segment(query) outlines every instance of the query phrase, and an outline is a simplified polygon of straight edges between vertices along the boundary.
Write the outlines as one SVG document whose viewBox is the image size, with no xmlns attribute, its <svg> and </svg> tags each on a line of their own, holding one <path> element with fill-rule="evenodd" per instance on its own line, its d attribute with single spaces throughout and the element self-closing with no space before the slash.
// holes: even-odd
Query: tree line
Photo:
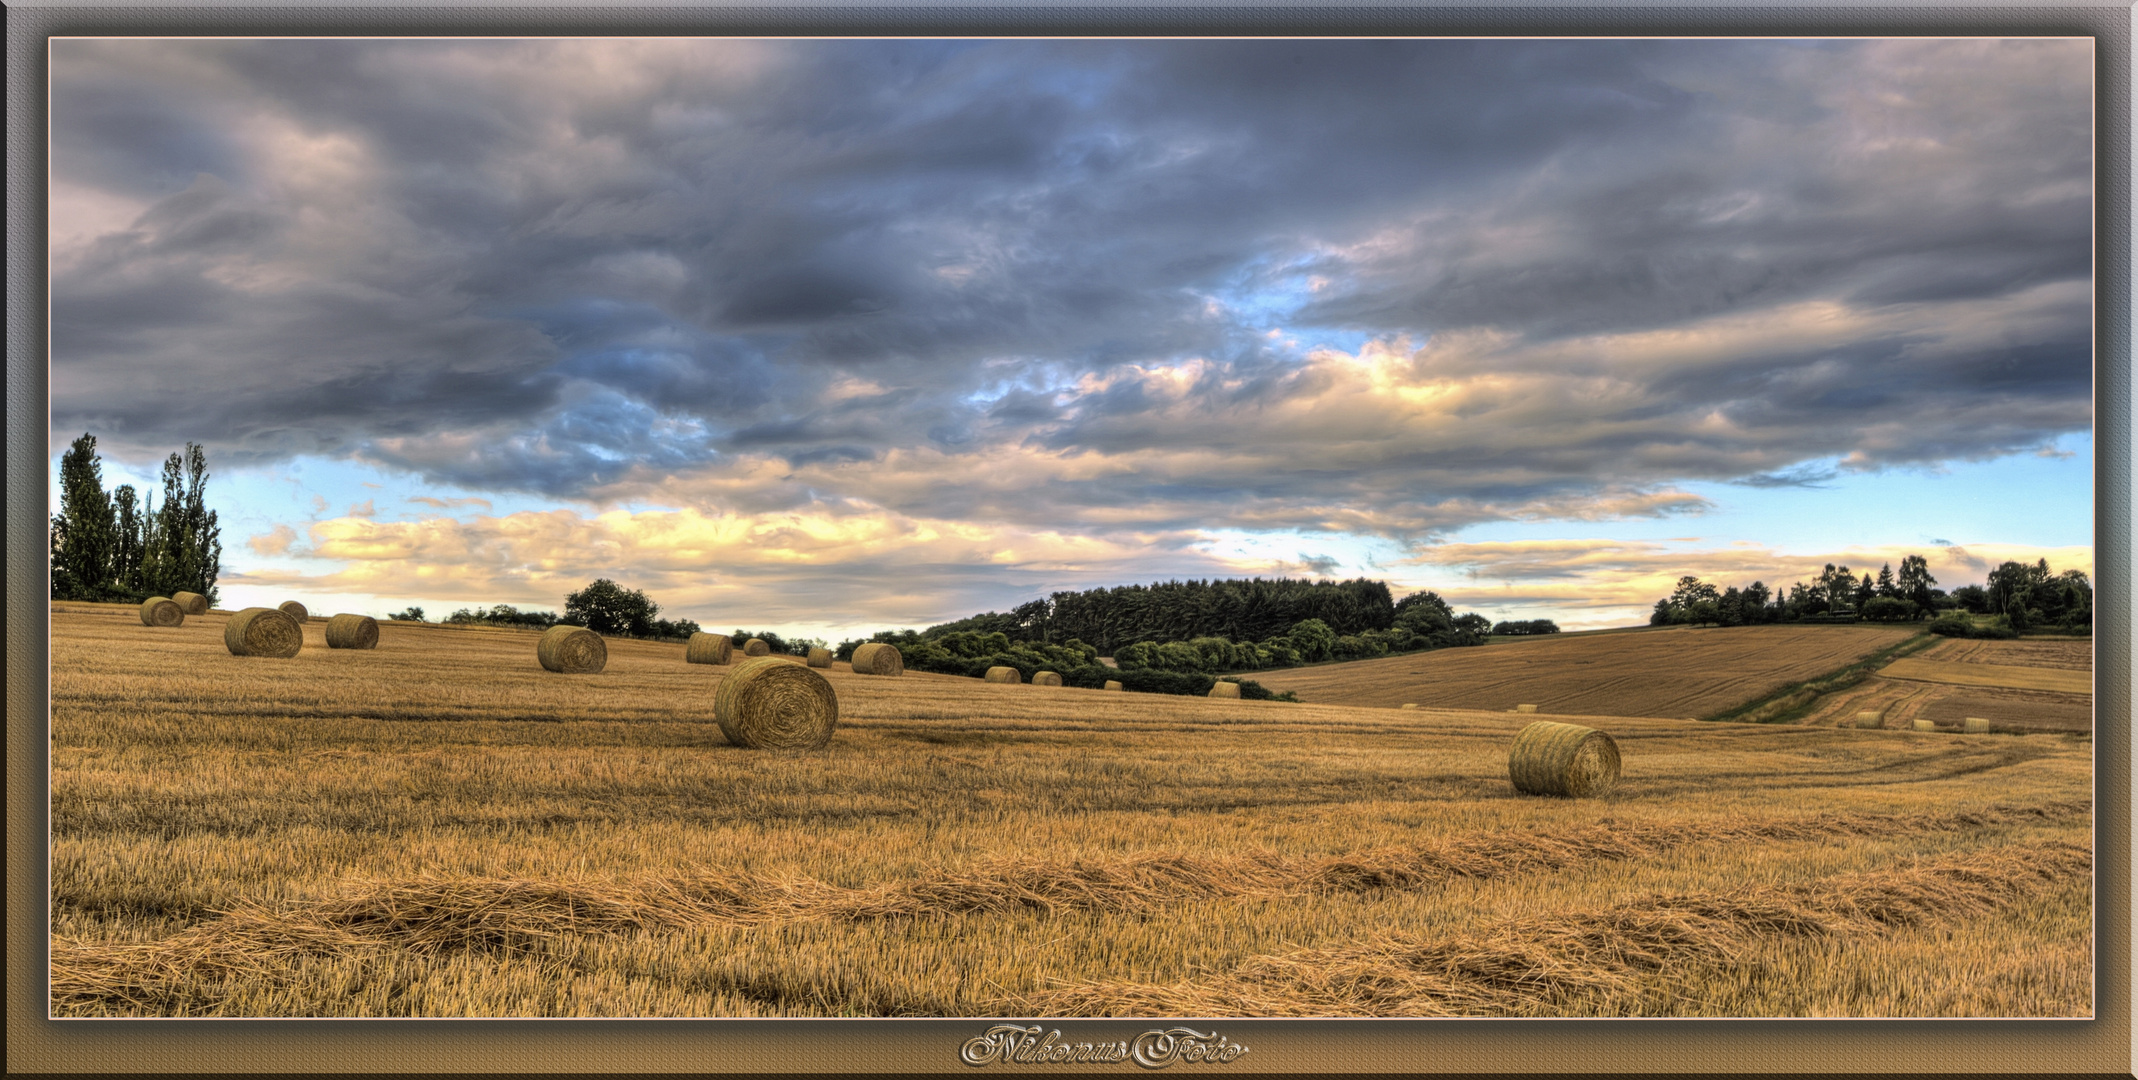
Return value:
<svg viewBox="0 0 2138 1080">
<path fill-rule="evenodd" d="M 144 494 L 127 484 L 112 492 L 105 491 L 95 437 L 85 431 L 61 457 L 59 506 L 50 523 L 51 599 L 102 602 L 138 601 L 183 591 L 197 592 L 217 604 L 221 548 L 217 513 L 206 506 L 205 484 L 209 475 L 202 446 L 188 442 L 183 454 L 174 452 L 163 462 L 161 506 L 152 490 Z"/>
<path fill-rule="evenodd" d="M 1364 578 L 1340 582 L 1256 578 L 1178 581 L 1058 592 L 1003 613 L 989 612 L 930 628 L 929 633 L 942 634 L 970 631 L 1000 633 L 1013 642 L 1063 642 L 1079 639 L 1108 656 L 1136 642 L 1170 642 L 1210 636 L 1239 641 L 1259 641 L 1285 633 L 1302 620 L 1318 619 L 1341 636 L 1392 627 L 1396 606 L 1387 583 Z"/>
<path fill-rule="evenodd" d="M 686 641 L 701 628 L 693 619 L 659 619 L 660 607 L 644 591 L 626 588 L 607 578 L 599 578 L 582 589 L 567 594 L 562 615 L 550 611 L 520 610 L 512 605 L 496 604 L 487 609 L 461 608 L 442 620 L 448 624 L 481 624 L 546 630 L 553 625 L 583 626 L 605 636 Z M 421 621 L 424 613 L 420 607 L 411 607 L 391 618 Z"/>
<path fill-rule="evenodd" d="M 1890 563 L 1858 575 L 1845 565 L 1826 564 L 1817 577 L 1772 590 L 1761 581 L 1720 589 L 1691 575 L 1681 577 L 1670 595 L 1657 601 L 1649 619 L 1652 626 L 1674 624 L 1732 626 L 1782 622 L 1897 622 L 1933 619 L 1933 632 L 1960 633 L 1951 617 L 1958 612 L 1990 616 L 2010 631 L 2054 628 L 2070 632 L 2091 632 L 2092 589 L 2085 574 L 2074 569 L 2053 575 L 2045 559 L 2031 565 L 2009 560 L 1990 572 L 1987 585 L 1965 585 L 1948 592 L 1936 588 L 1924 556 L 1906 554 L 1897 573 Z"/>
</svg>

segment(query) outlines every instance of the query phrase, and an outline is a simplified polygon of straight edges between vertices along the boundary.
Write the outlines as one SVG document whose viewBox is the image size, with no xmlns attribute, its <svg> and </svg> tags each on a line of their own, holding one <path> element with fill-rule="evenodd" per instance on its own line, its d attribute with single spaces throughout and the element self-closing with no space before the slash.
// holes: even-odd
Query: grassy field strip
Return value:
<svg viewBox="0 0 2138 1080">
<path fill-rule="evenodd" d="M 1353 946 L 1256 957 L 1215 978 L 1163 985 L 1092 981 L 1074 984 L 1013 1003 L 1010 1013 L 1056 1016 L 1415 1016 L 1563 1015 L 1582 1007 L 1607 1016 L 1617 1004 L 1653 995 L 1643 984 L 1695 965 L 1728 965 L 1749 949 L 1786 937 L 1872 937 L 1894 928 L 2008 908 L 2091 870 L 2091 854 L 2075 844 L 2051 843 L 1983 849 L 1898 870 L 1841 875 L 1804 885 L 1654 896 L 1602 909 L 1501 923 L 1482 932 L 1433 942 L 1396 934 Z"/>
<path fill-rule="evenodd" d="M 1610 824 L 1524 834 L 1476 833 L 1431 846 L 1367 851 L 1320 859 L 1289 858 L 1268 852 L 1212 860 L 1163 851 L 1110 860 L 1002 860 L 975 869 L 853 890 L 813 880 L 716 873 L 619 881 L 551 881 L 463 878 L 359 885 L 340 896 L 277 910 L 249 902 L 161 941 L 121 945 L 53 941 L 52 970 L 55 1009 L 112 1001 L 153 1008 L 203 976 L 267 978 L 289 959 L 379 946 L 422 952 L 470 949 L 516 950 L 569 935 L 676 931 L 717 924 L 750 926 L 807 919 L 859 920 L 948 916 L 1029 909 L 1149 914 L 1167 905 L 1200 899 L 1415 889 L 1456 878 L 1493 878 L 1597 862 L 1645 859 L 1685 845 L 1875 836 L 1974 829 L 2016 822 L 2069 820 L 2088 813 L 2083 803 L 2057 803 L 1952 814 L 1861 813 L 1692 825 Z"/>
<path fill-rule="evenodd" d="M 1814 710 L 1824 696 L 1858 685 L 1895 658 L 1934 647 L 1941 639 L 1919 633 L 1860 658 L 1843 667 L 1783 688 L 1770 694 L 1705 718 L 1709 720 L 1745 723 L 1786 723 L 1798 720 Z"/>
<path fill-rule="evenodd" d="M 1916 658 L 1897 659 L 1878 673 L 1887 678 L 1958 685 L 2045 691 L 2089 695 L 2093 692 L 2092 672 L 1961 662 L 1942 662 Z"/>
</svg>

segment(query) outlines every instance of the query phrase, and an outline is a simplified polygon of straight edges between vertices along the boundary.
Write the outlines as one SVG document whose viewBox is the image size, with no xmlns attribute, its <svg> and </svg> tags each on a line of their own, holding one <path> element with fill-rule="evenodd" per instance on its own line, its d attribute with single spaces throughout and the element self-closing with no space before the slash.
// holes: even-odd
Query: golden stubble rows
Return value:
<svg viewBox="0 0 2138 1080">
<path fill-rule="evenodd" d="M 682 646 L 612 641 L 610 670 L 592 678 L 551 675 L 533 662 L 533 634 L 384 625 L 376 653 L 330 653 L 312 643 L 291 662 L 223 656 L 213 614 L 173 631 L 131 630 L 95 611 L 54 616 L 53 915 L 61 950 L 171 949 L 236 913 L 300 923 L 335 899 L 406 886 L 465 896 L 502 881 L 629 900 L 681 880 L 788 883 L 841 896 L 994 889 L 1004 867 L 1025 867 L 1021 888 L 1086 887 L 1123 867 L 1174 867 L 1190 884 L 1229 881 L 1241 867 L 1364 866 L 1375 852 L 1550 849 L 1570 837 L 1620 837 L 1629 853 L 1526 862 L 1506 873 L 1452 875 L 1345 890 L 1188 888 L 1158 904 L 975 905 L 882 918 L 688 922 L 416 950 L 384 937 L 342 954 L 264 950 L 234 977 L 181 967 L 126 994 L 76 1000 L 75 1013 L 285 1015 L 995 1015 L 1095 979 L 1161 986 L 1212 978 L 1260 958 L 1359 947 L 1396 935 L 1480 935 L 1507 921 L 1606 909 L 1640 896 L 1777 887 L 2001 846 L 2087 843 L 2091 747 L 2059 736 L 1957 738 L 1614 718 L 1627 778 L 1607 799 L 1574 802 L 1516 796 L 1506 782 L 1506 744 L 1530 715 L 1374 710 L 1008 686 L 913 673 L 887 680 L 833 668 L 842 724 L 823 752 L 752 752 L 727 745 L 709 715 L 721 668 L 682 664 Z M 1753 1006 L 1871 1016 L 1896 1007 L 1961 1009 L 1999 999 L 2044 1016 L 2086 1007 L 2056 965 L 2090 964 L 2084 878 L 2047 890 L 2002 934 L 1973 919 L 1949 948 L 1933 947 L 1935 920 L 1876 936 L 1877 970 L 1827 938 L 1760 941 L 1735 952 L 1821 988 L 1811 1004 L 1729 962 L 1639 978 L 1633 996 L 1647 1012 L 1715 1015 Z M 1914 992 L 1960 970 L 1995 972 L 2003 996 L 1939 999 Z M 1751 837 L 1729 829 L 1826 815 L 1868 824 L 1843 833 Z M 1681 839 L 1641 849 L 1641 836 Z"/>
</svg>

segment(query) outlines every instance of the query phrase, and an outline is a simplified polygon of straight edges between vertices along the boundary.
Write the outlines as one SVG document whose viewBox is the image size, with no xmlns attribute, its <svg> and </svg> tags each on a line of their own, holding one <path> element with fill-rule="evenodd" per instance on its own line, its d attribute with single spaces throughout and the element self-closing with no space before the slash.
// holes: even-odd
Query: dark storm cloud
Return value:
<svg viewBox="0 0 2138 1080">
<path fill-rule="evenodd" d="M 1689 478 L 1799 484 L 1822 459 L 1865 468 L 2019 451 L 2090 424 L 2090 107 L 2085 42 L 1388 42 L 120 41 L 56 41 L 53 53 L 54 431 L 95 427 L 115 450 L 201 439 L 246 461 L 303 453 L 358 456 L 461 487 L 681 499 L 695 476 L 738 504 L 771 507 L 843 493 L 922 515 L 1412 531 L 1482 515 L 1682 511 L 1667 484 Z M 770 457 L 798 476 L 735 486 L 737 462 Z M 1017 497 L 959 471 L 997 455 Z"/>
</svg>

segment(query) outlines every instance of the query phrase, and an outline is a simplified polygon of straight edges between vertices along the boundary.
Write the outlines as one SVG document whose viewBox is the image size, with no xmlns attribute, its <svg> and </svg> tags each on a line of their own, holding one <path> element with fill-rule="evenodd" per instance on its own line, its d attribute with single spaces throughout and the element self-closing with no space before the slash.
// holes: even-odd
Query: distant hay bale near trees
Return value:
<svg viewBox="0 0 2138 1080">
<path fill-rule="evenodd" d="M 697 632 L 690 637 L 687 644 L 685 658 L 687 663 L 696 664 L 726 665 L 731 662 L 733 647 L 732 640 L 728 635 L 703 632 Z"/>
<path fill-rule="evenodd" d="M 903 656 L 896 646 L 879 642 L 870 642 L 858 646 L 853 653 L 851 663 L 852 668 L 856 673 L 886 676 L 901 676 L 904 669 Z"/>
<path fill-rule="evenodd" d="M 374 618 L 365 615 L 344 613 L 332 616 L 328 621 L 325 634 L 328 647 L 334 649 L 372 649 L 376 647 L 379 634 L 377 622 Z"/>
<path fill-rule="evenodd" d="M 255 607 L 245 609 L 232 617 L 225 625 L 224 635 L 227 650 L 233 655 L 286 658 L 295 657 L 302 648 L 303 634 L 298 622 L 287 613 L 277 609 Z"/>
<path fill-rule="evenodd" d="M 144 625 L 154 627 L 173 627 L 182 626 L 186 613 L 182 606 L 172 598 L 158 596 L 145 600 L 140 607 L 140 618 Z"/>
<path fill-rule="evenodd" d="M 1016 668 L 1007 666 L 998 665 L 989 668 L 984 675 L 984 681 L 992 683 L 1013 684 L 1022 684 L 1023 680 L 1020 672 Z"/>
<path fill-rule="evenodd" d="M 194 616 L 206 614 L 210 608 L 209 600 L 204 594 L 188 591 L 177 591 L 169 598 L 178 604 L 185 614 Z"/>
<path fill-rule="evenodd" d="M 828 680 L 812 668 L 769 656 L 745 661 L 722 679 L 714 695 L 714 719 L 728 739 L 738 746 L 763 749 L 819 749 L 829 742 L 838 718 L 836 695 Z"/>
<path fill-rule="evenodd" d="M 1117 680 L 1106 680 L 1102 690 L 1111 691 L 1123 691 L 1124 687 L 1121 681 Z"/>
<path fill-rule="evenodd" d="M 1237 699 L 1241 697 L 1241 691 L 1238 683 L 1221 680 L 1213 684 L 1207 696 L 1213 698 Z"/>
<path fill-rule="evenodd" d="M 820 647 L 813 647 L 809 649 L 807 660 L 807 666 L 814 668 L 830 668 L 833 663 L 833 655 L 829 649 Z"/>
<path fill-rule="evenodd" d="M 1540 720 L 1523 728 L 1516 736 L 1509 753 L 1510 780 L 1519 791 L 1530 794 L 1583 797 L 1604 793 L 1617 783 L 1620 773 L 1620 756 L 1614 740 L 1606 733 L 1581 726 Z"/>
<path fill-rule="evenodd" d="M 1052 671 L 1039 671 L 1034 674 L 1030 685 L 1059 687 L 1064 683 L 1061 675 Z"/>
<path fill-rule="evenodd" d="M 307 607 L 299 601 L 291 600 L 278 605 L 278 609 L 288 615 L 301 625 L 309 618 Z"/>
<path fill-rule="evenodd" d="M 770 654 L 770 645 L 760 638 L 751 638 L 744 643 L 743 650 L 747 657 L 763 657 Z"/>
<path fill-rule="evenodd" d="M 604 670 L 606 662 L 606 645 L 602 638 L 590 629 L 571 625 L 557 625 L 544 632 L 537 644 L 537 656 L 542 666 L 549 671 L 568 674 L 594 674 Z"/>
</svg>

